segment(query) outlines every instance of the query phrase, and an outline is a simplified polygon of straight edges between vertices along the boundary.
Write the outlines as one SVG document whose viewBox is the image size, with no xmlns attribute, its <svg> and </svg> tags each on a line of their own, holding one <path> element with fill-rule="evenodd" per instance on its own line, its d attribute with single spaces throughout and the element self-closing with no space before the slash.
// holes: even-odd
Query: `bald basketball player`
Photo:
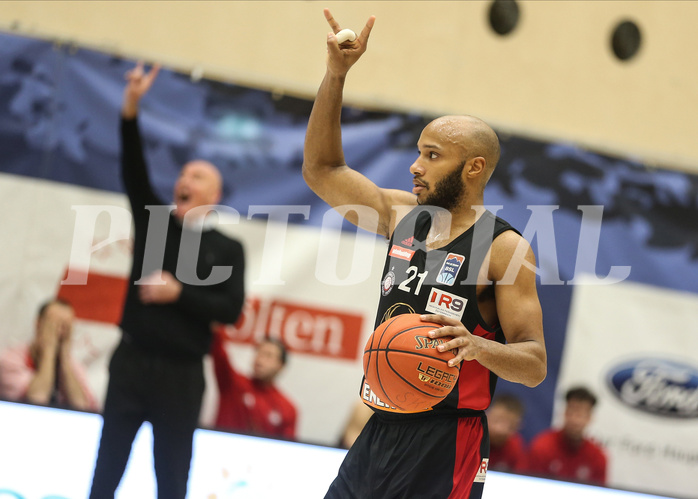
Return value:
<svg viewBox="0 0 698 499">
<path fill-rule="evenodd" d="M 364 379 L 360 390 L 361 398 L 375 411 L 349 451 L 326 498 L 481 498 L 485 478 L 489 448 L 485 410 L 491 402 L 497 377 L 534 387 L 546 377 L 546 352 L 544 344 L 541 309 L 535 285 L 535 259 L 529 245 L 513 227 L 483 208 L 483 192 L 499 158 L 499 141 L 493 130 L 481 120 L 470 116 L 443 116 L 426 125 L 417 143 L 417 157 L 407 171 L 413 176 L 413 192 L 380 188 L 346 164 L 342 148 L 340 120 L 344 82 L 350 68 L 364 54 L 375 19 L 371 17 L 356 40 L 339 45 L 335 36 L 342 28 L 327 9 L 324 13 L 333 32 L 327 36 L 327 68 L 310 116 L 305 143 L 303 173 L 308 185 L 331 206 L 362 205 L 366 208 L 347 212 L 347 220 L 390 239 L 375 326 L 400 313 L 420 313 L 425 321 L 434 321 L 444 326 L 429 333 L 432 338 L 454 336 L 438 348 L 456 353 L 450 364 L 461 366 L 458 383 L 444 401 L 424 413 L 401 414 L 393 412 L 388 402 L 378 399 Z"/>
<path fill-rule="evenodd" d="M 141 64 L 128 73 L 121 114 L 122 176 L 133 214 L 135 230 L 133 265 L 121 323 L 122 339 L 110 361 L 110 376 L 103 416 L 104 422 L 90 496 L 94 498 L 112 498 L 124 472 L 134 437 L 144 420 L 151 422 L 153 430 L 153 452 L 159 499 L 185 498 L 192 451 L 193 434 L 197 425 L 204 389 L 203 357 L 209 350 L 212 338 L 210 322 L 234 323 L 240 313 L 244 298 L 244 256 L 241 244 L 213 229 L 205 218 L 209 210 L 206 206 L 220 203 L 222 191 L 222 178 L 217 168 L 209 162 L 196 160 L 184 165 L 174 187 L 174 209 L 165 219 L 154 212 L 164 204 L 153 192 L 144 155 L 137 118 L 140 101 L 155 81 L 158 71 L 157 66 L 147 74 Z M 229 277 L 215 284 L 205 284 L 197 280 L 207 280 L 215 266 L 231 268 Z M 155 258 L 146 249 L 160 251 Z M 199 246 L 190 243 L 199 240 Z"/>
</svg>

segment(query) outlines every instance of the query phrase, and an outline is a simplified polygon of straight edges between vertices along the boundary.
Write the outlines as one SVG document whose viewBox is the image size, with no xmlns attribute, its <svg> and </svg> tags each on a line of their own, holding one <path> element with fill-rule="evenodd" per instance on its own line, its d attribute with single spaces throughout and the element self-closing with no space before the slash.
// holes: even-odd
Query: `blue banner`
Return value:
<svg viewBox="0 0 698 499">
<path fill-rule="evenodd" d="M 502 136 L 502 158 L 486 191 L 485 204 L 502 207 L 498 214 L 524 233 L 533 213 L 528 206 L 553 205 L 555 253 L 542 255 L 534 238 L 531 242 L 538 255 L 538 265 L 563 284 L 540 284 L 549 365 L 548 378 L 539 388 L 532 390 L 502 381 L 498 390 L 520 394 L 527 406 L 524 434 L 527 438 L 549 425 L 573 288 L 567 281 L 574 280 L 581 252 L 597 252 L 594 272 L 603 278 L 615 267 L 630 266 L 629 280 L 698 294 L 698 176 L 649 168 L 639 163 L 590 152 L 569 144 L 539 142 L 512 136 Z M 310 205 L 310 219 L 292 217 L 290 222 L 320 225 L 327 207 L 304 183 L 301 172 L 304 135 L 312 101 L 274 94 L 260 90 L 205 80 L 194 82 L 187 76 L 163 70 L 142 104 L 141 121 L 153 183 L 163 200 L 172 200 L 171 190 L 181 165 L 191 158 L 208 159 L 220 167 L 226 186 L 224 202 L 246 215 L 249 205 Z M 122 193 L 118 171 L 118 122 L 125 73 L 135 62 L 93 51 L 59 46 L 43 41 L 0 33 L 0 172 Z M 412 177 L 408 170 L 415 158 L 418 135 L 432 117 L 344 108 L 343 138 L 347 163 L 383 187 L 412 190 Z M 584 226 L 583 206 L 603 206 L 603 218 L 598 244 L 583 245 L 580 236 Z"/>
</svg>

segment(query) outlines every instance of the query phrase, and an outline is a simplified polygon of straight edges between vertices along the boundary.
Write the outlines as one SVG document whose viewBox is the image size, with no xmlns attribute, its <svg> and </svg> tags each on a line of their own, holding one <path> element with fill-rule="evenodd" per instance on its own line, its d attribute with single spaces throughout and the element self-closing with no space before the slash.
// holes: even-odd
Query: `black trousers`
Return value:
<svg viewBox="0 0 698 499">
<path fill-rule="evenodd" d="M 113 498 L 124 472 L 135 436 L 144 421 L 150 421 L 153 431 L 153 456 L 159 499 L 183 499 L 186 495 L 188 477 L 192 454 L 193 434 L 197 426 L 205 385 L 202 360 L 178 360 L 154 355 L 134 346 L 125 337 L 115 351 L 109 365 L 110 375 L 103 415 L 103 425 L 90 495 L 91 499 Z"/>
</svg>

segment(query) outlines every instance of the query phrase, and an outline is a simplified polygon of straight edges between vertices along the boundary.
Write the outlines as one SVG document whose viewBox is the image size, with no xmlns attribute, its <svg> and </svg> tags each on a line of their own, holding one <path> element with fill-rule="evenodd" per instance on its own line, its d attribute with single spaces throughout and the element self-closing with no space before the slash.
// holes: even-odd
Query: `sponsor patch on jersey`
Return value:
<svg viewBox="0 0 698 499">
<path fill-rule="evenodd" d="M 395 281 L 395 275 L 392 270 L 387 273 L 382 281 L 381 292 L 383 296 L 387 296 L 391 291 L 394 285 Z"/>
<path fill-rule="evenodd" d="M 457 275 L 465 259 L 465 257 L 459 254 L 449 253 L 446 258 L 437 276 L 436 281 L 437 283 L 451 286 L 455 284 Z"/>
<path fill-rule="evenodd" d="M 426 311 L 433 313 L 460 320 L 462 319 L 466 306 L 468 300 L 467 299 L 437 288 L 431 288 L 426 308 Z"/>
<path fill-rule="evenodd" d="M 483 458 L 481 462 L 474 480 L 474 483 L 483 483 L 485 482 L 489 459 L 487 458 Z"/>
<path fill-rule="evenodd" d="M 364 380 L 361 394 L 362 398 L 367 404 L 371 406 L 389 410 L 395 410 L 396 408 L 392 406 L 388 403 L 380 399 L 370 387 L 368 383 Z"/>
<path fill-rule="evenodd" d="M 395 245 L 393 245 L 390 251 L 389 256 L 399 258 L 408 261 L 410 261 L 415 252 L 415 251 Z"/>
<path fill-rule="evenodd" d="M 389 318 L 395 317 L 402 314 L 409 314 L 416 313 L 415 309 L 407 303 L 402 302 L 398 302 L 390 306 L 384 313 L 381 319 L 380 323 L 386 322 Z"/>
<path fill-rule="evenodd" d="M 404 240 L 400 243 L 405 246 L 410 247 L 413 245 L 414 237 L 415 236 L 412 236 Z"/>
</svg>

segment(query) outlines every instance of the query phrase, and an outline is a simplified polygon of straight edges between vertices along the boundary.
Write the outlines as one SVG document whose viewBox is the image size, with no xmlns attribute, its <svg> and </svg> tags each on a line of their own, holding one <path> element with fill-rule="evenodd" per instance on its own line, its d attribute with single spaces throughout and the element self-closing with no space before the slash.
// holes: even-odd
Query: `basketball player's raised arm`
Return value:
<svg viewBox="0 0 698 499">
<path fill-rule="evenodd" d="M 318 91 L 309 120 L 304 147 L 303 175 L 306 182 L 313 191 L 332 207 L 347 205 L 361 205 L 370 208 L 360 216 L 354 211 L 347 212 L 346 219 L 365 229 L 388 237 L 395 223 L 395 214 L 392 207 L 398 205 L 416 205 L 415 197 L 406 191 L 383 189 L 361 174 L 346 165 L 342 145 L 340 120 L 344 85 L 348 71 L 366 50 L 368 40 L 375 18 L 371 16 L 362 31 L 353 42 L 346 42 L 339 46 L 335 34 L 342 29 L 326 8 L 325 15 L 333 31 L 327 38 L 327 67 L 325 76 Z"/>
</svg>

